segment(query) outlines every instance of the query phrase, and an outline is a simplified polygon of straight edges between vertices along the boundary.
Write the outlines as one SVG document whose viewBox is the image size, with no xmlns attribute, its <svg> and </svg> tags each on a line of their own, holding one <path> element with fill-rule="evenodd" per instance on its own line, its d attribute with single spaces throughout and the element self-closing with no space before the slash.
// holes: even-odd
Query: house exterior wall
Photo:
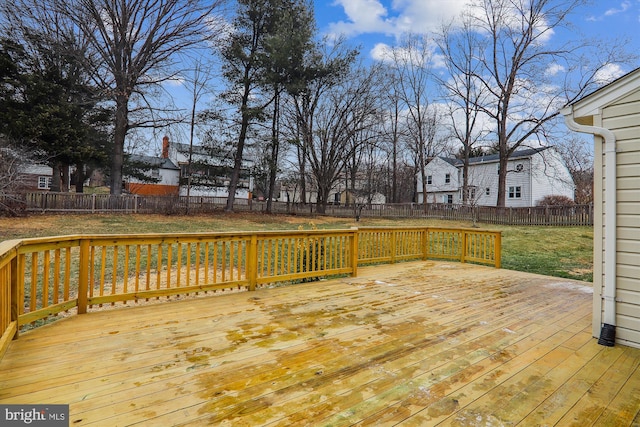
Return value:
<svg viewBox="0 0 640 427">
<path fill-rule="evenodd" d="M 573 200 L 574 196 L 574 184 L 570 173 L 556 150 L 552 146 L 529 156 L 517 157 L 509 160 L 507 166 L 505 207 L 527 207 L 534 206 L 544 197 L 550 195 L 559 195 L 568 197 Z M 462 166 L 455 166 L 441 158 L 435 158 L 425 167 L 425 174 L 432 177 L 432 185 L 427 185 L 428 202 L 446 203 L 448 194 L 454 194 L 452 204 L 462 203 Z M 475 187 L 475 192 L 470 195 L 469 203 L 480 206 L 496 206 L 498 191 L 498 170 L 499 164 L 497 160 L 477 161 L 469 165 L 469 185 Z M 421 177 L 418 176 L 418 200 L 422 203 L 422 194 Z M 445 174 L 450 174 L 452 178 L 449 184 L 445 183 Z"/>
<path fill-rule="evenodd" d="M 158 183 L 152 183 L 144 182 L 133 177 L 127 177 L 127 181 L 125 184 L 125 189 L 132 194 L 147 195 L 158 195 L 162 196 L 167 195 L 179 195 L 179 170 L 160 168 L 145 172 L 145 175 L 159 179 Z M 153 175 L 157 172 L 157 176 Z"/>
<path fill-rule="evenodd" d="M 452 204 L 457 204 L 461 203 L 459 189 L 462 185 L 457 167 L 437 156 L 425 166 L 425 177 L 431 176 L 431 183 L 427 182 L 427 203 L 447 203 L 449 195 L 452 195 Z M 422 184 L 422 177 L 419 173 L 417 181 L 418 203 L 423 203 Z M 450 183 L 446 183 L 446 175 L 449 174 Z"/>
<path fill-rule="evenodd" d="M 201 146 L 193 146 L 191 158 L 193 167 L 192 176 L 194 179 L 200 179 L 201 183 L 206 182 L 204 185 L 192 185 L 189 191 L 189 196 L 208 197 L 228 197 L 228 189 L 230 178 L 229 174 L 218 174 L 214 176 L 212 171 L 219 167 L 227 167 L 231 170 L 234 164 L 228 159 L 212 156 L 211 153 Z M 189 144 L 170 143 L 165 141 L 166 147 L 164 150 L 172 161 L 181 169 L 182 183 L 180 187 L 180 196 L 187 196 L 187 185 L 186 181 L 188 174 L 186 171 L 189 163 Z M 241 199 L 246 199 L 250 198 L 253 190 L 253 182 L 251 177 L 246 178 L 241 175 L 235 197 Z M 251 162 L 244 158 L 242 164 L 243 169 L 248 171 L 251 166 Z M 197 170 L 207 164 L 209 170 Z"/>
<path fill-rule="evenodd" d="M 616 182 L 617 186 L 616 275 L 616 335 L 618 342 L 640 348 L 640 196 L 640 110 L 640 87 L 631 93 L 603 108 L 601 116 L 594 117 L 594 121 L 599 121 L 601 126 L 610 130 L 615 134 L 617 142 L 617 173 Z M 602 299 L 603 275 L 604 221 L 607 210 L 603 202 L 605 197 L 602 182 L 607 179 L 602 164 L 602 143 L 596 142 L 595 154 L 598 161 L 595 168 L 596 196 L 596 242 L 593 262 L 598 265 L 597 270 L 594 264 L 594 328 L 600 326 L 602 315 Z"/>
<path fill-rule="evenodd" d="M 44 165 L 29 165 L 25 167 L 20 176 L 20 180 L 22 184 L 22 189 L 26 191 L 49 191 L 53 175 L 53 171 L 51 167 Z"/>
<path fill-rule="evenodd" d="M 531 179 L 530 206 L 535 206 L 546 196 L 554 195 L 567 197 L 573 200 L 575 192 L 575 186 L 570 172 L 557 151 L 552 147 L 531 158 Z"/>
</svg>

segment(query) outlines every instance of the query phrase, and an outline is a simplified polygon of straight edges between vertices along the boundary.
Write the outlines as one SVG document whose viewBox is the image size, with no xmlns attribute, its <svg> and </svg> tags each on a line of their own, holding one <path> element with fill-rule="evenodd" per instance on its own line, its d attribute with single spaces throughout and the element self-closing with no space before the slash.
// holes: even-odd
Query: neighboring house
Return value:
<svg viewBox="0 0 640 427">
<path fill-rule="evenodd" d="M 569 128 L 575 131 L 594 135 L 595 144 L 594 155 L 594 189 L 595 203 L 593 288 L 594 292 L 593 335 L 600 338 L 599 343 L 612 346 L 614 342 L 640 348 L 640 67 L 566 107 L 561 111 Z"/>
<path fill-rule="evenodd" d="M 37 164 L 28 164 L 30 165 L 25 165 L 24 170 L 21 170 L 20 179 L 22 188 L 26 191 L 49 191 L 51 187 L 53 176 L 53 169 L 49 166 Z"/>
<path fill-rule="evenodd" d="M 191 148 L 189 144 L 174 143 L 170 144 L 167 136 L 163 138 L 163 152 L 177 164 L 180 170 L 180 195 L 186 196 L 189 185 L 189 171 L 191 175 L 191 186 L 188 193 L 193 196 L 227 197 L 233 166 L 233 158 L 213 148 L 195 145 Z M 253 161 L 245 158 L 242 162 L 242 167 L 236 193 L 236 198 L 243 199 L 249 199 L 253 190 L 253 182 L 251 172 Z"/>
<path fill-rule="evenodd" d="M 558 152 L 554 147 L 520 149 L 514 152 L 508 162 L 508 171 L 506 181 L 506 207 L 529 207 L 534 206 L 547 195 L 565 196 L 573 200 L 575 188 L 571 175 Z M 452 158 L 436 157 L 428 163 L 424 170 L 427 183 L 427 203 L 461 204 L 463 200 L 463 164 L 461 160 Z M 498 153 L 469 159 L 468 203 L 481 206 L 495 206 L 497 202 L 499 157 Z M 419 203 L 423 202 L 422 185 L 422 178 L 419 174 L 417 188 Z"/>
<path fill-rule="evenodd" d="M 143 171 L 143 175 L 158 182 L 152 182 L 132 176 L 125 176 L 125 189 L 131 193 L 145 195 L 165 195 L 196 196 L 227 197 L 231 173 L 233 169 L 232 161 L 208 148 L 200 146 L 193 146 L 191 156 L 191 164 L 189 168 L 189 145 L 177 143 L 170 144 L 169 139 L 166 135 L 163 139 L 162 157 L 130 155 L 130 160 L 135 164 L 145 164 L 151 167 Z M 252 181 L 250 173 L 251 160 L 244 160 L 236 196 L 240 199 L 248 199 L 251 194 Z M 192 177 L 189 181 L 189 171 Z"/>
<path fill-rule="evenodd" d="M 125 190 L 130 193 L 141 195 L 168 196 L 177 196 L 179 193 L 179 187 L 180 169 L 169 159 L 165 157 L 156 157 L 135 155 L 131 155 L 129 158 L 133 164 L 147 165 L 148 169 L 142 169 L 140 173 L 151 180 L 128 176 L 125 177 Z"/>
</svg>

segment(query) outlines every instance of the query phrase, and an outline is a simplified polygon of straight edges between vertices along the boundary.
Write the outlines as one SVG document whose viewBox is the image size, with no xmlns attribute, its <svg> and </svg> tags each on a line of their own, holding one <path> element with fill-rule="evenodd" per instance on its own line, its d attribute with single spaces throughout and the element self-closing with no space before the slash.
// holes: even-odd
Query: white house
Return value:
<svg viewBox="0 0 640 427">
<path fill-rule="evenodd" d="M 598 343 L 609 346 L 618 343 L 640 348 L 640 95 L 640 67 L 568 106 L 561 111 L 569 128 L 575 131 L 594 135 L 594 251 L 593 286 L 594 293 L 593 322 L 593 335 L 600 338 Z"/>
<path fill-rule="evenodd" d="M 168 158 L 137 155 L 132 155 L 128 158 L 135 164 L 146 165 L 146 168 L 140 171 L 141 176 L 139 177 L 128 175 L 124 177 L 124 188 L 128 193 L 143 195 L 166 196 L 173 196 L 178 195 L 179 187 L 180 169 Z M 153 181 L 145 179 L 150 177 Z"/>
<path fill-rule="evenodd" d="M 191 156 L 191 187 L 188 193 L 192 196 L 227 197 L 231 174 L 233 169 L 233 159 L 228 156 L 209 147 L 195 145 L 191 148 L 189 144 L 175 143 L 170 144 L 167 136 L 163 140 L 163 153 L 167 153 L 168 157 L 176 163 L 180 169 L 180 195 L 187 195 L 190 158 Z M 250 170 L 253 165 L 253 161 L 249 159 L 243 159 L 241 172 L 235 197 L 242 199 L 249 199 L 253 190 L 253 183 Z"/>
<path fill-rule="evenodd" d="M 514 152 L 509 159 L 506 183 L 506 207 L 533 207 L 546 196 L 557 195 L 574 199 L 575 186 L 570 173 L 555 147 L 541 147 L 539 148 L 525 148 Z M 461 204 L 463 199 L 463 164 L 461 160 L 452 158 L 438 157 L 430 161 L 425 168 L 425 175 L 427 183 L 427 202 L 435 203 Z M 495 206 L 497 202 L 499 154 L 469 158 L 468 200 L 479 206 Z M 419 203 L 423 202 L 422 185 L 422 178 L 419 174 L 417 189 Z"/>
<path fill-rule="evenodd" d="M 125 176 L 125 189 L 133 194 L 154 195 L 177 195 L 186 196 L 188 191 L 191 196 L 227 197 L 231 174 L 233 167 L 233 161 L 207 147 L 197 146 L 191 147 L 187 144 L 171 143 L 166 135 L 163 139 L 162 157 L 142 156 L 133 155 L 129 158 L 136 163 L 142 163 L 150 167 L 141 173 L 147 177 L 154 178 L 158 182 L 151 182 L 131 176 Z M 252 185 L 252 180 L 250 172 L 251 160 L 244 160 L 236 195 L 237 199 L 247 199 L 251 197 Z M 189 171 L 191 176 L 189 181 Z"/>
</svg>

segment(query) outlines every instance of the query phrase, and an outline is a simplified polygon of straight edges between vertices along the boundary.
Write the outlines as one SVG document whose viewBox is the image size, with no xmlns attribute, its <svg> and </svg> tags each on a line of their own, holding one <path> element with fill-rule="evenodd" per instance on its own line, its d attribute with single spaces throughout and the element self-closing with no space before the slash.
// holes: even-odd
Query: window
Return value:
<svg viewBox="0 0 640 427">
<path fill-rule="evenodd" d="M 469 187 L 468 198 L 471 200 L 475 200 L 476 196 L 476 188 L 474 187 L 470 188 Z"/>
<path fill-rule="evenodd" d="M 517 198 L 521 198 L 521 187 L 519 186 L 510 186 L 509 189 L 509 197 L 510 199 Z"/>
<path fill-rule="evenodd" d="M 449 173 L 445 174 L 445 182 L 446 184 L 450 183 L 451 179 L 451 177 Z"/>
<path fill-rule="evenodd" d="M 52 177 L 43 176 L 39 176 L 38 179 L 38 189 L 50 189 L 51 187 L 52 181 Z"/>
<path fill-rule="evenodd" d="M 491 192 L 489 187 L 488 187 L 485 189 L 485 193 L 487 196 L 490 195 Z"/>
<path fill-rule="evenodd" d="M 432 175 L 428 175 L 427 178 L 427 184 L 430 185 L 432 184 Z"/>
<path fill-rule="evenodd" d="M 453 202 L 453 195 L 449 194 L 447 196 L 447 202 L 448 204 L 452 204 Z"/>
</svg>

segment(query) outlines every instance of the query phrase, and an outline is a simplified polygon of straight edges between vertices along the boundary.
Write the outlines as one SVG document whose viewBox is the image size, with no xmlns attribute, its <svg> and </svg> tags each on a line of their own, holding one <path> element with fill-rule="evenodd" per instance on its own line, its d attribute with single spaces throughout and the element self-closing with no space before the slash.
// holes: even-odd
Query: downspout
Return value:
<svg viewBox="0 0 640 427">
<path fill-rule="evenodd" d="M 582 125 L 575 122 L 573 114 L 573 104 L 562 110 L 567 127 L 576 132 L 592 134 L 604 138 L 605 144 L 604 149 L 605 157 L 604 161 L 605 173 L 605 228 L 604 232 L 605 242 L 605 266 L 604 270 L 605 282 L 603 294 L 604 308 L 603 322 L 598 344 L 611 347 L 615 345 L 616 303 L 616 219 L 617 213 L 616 190 L 616 137 L 610 130 L 602 127 Z"/>
</svg>

